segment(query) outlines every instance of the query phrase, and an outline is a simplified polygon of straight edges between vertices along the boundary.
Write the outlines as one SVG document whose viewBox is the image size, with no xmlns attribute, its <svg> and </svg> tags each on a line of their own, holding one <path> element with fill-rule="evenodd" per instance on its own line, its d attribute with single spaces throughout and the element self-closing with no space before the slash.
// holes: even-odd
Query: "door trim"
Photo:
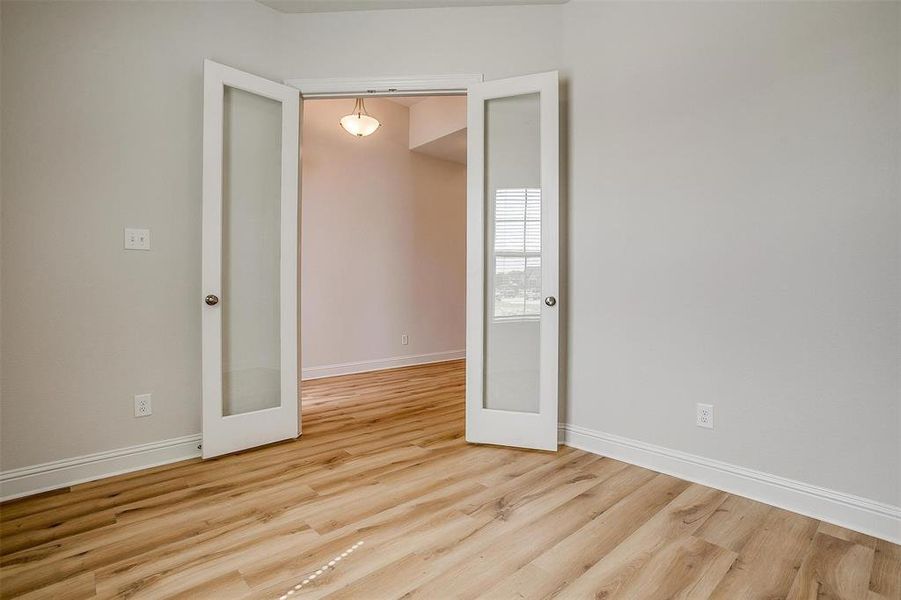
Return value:
<svg viewBox="0 0 901 600">
<path fill-rule="evenodd" d="M 284 80 L 284 84 L 297 88 L 305 99 L 322 98 L 334 98 L 354 96 L 389 96 L 432 95 L 450 95 L 467 93 L 469 85 L 483 82 L 483 74 L 452 74 L 448 75 L 394 76 L 350 78 L 293 78 Z"/>
<path fill-rule="evenodd" d="M 483 81 L 483 73 L 476 74 L 455 74 L 408 76 L 394 76 L 335 78 L 291 78 L 283 80 L 285 85 L 296 88 L 300 94 L 300 107 L 304 100 L 366 96 L 385 97 L 423 95 L 468 95 L 469 86 Z M 298 208 L 302 207 L 301 179 L 298 179 Z M 299 421 L 302 413 L 301 399 L 298 395 L 297 408 Z M 302 273 L 298 271 L 298 289 L 302 282 Z M 298 348 L 301 334 L 298 320 Z M 464 349 L 463 355 L 454 358 L 466 358 Z M 315 371 L 321 367 L 310 367 Z M 299 365 L 299 373 L 304 370 Z"/>
</svg>

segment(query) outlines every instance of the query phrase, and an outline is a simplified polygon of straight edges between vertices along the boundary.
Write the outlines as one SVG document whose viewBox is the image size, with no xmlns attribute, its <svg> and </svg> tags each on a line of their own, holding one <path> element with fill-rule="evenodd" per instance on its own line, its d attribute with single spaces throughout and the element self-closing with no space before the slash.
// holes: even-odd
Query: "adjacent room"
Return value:
<svg viewBox="0 0 901 600">
<path fill-rule="evenodd" d="M 370 136 L 355 136 L 338 125 L 341 118 L 354 112 L 355 98 L 304 100 L 301 210 L 301 348 L 303 380 L 424 363 L 461 359 L 465 356 L 466 185 L 466 100 L 460 96 L 368 98 L 363 106 L 381 124 Z"/>
<path fill-rule="evenodd" d="M 459 95 L 304 99 L 302 109 L 302 158 L 300 291 L 300 351 L 302 359 L 301 423 L 304 433 L 337 422 L 348 436 L 358 432 L 376 416 L 388 425 L 415 410 L 418 401 L 411 389 L 422 384 L 427 389 L 446 389 L 448 376 L 462 377 L 465 354 L 466 236 L 466 98 Z M 451 396 L 450 415 L 463 415 L 462 393 Z M 376 378 L 338 377 L 390 369 Z M 357 125 L 360 115 L 374 119 L 369 129 Z"/>
<path fill-rule="evenodd" d="M 0 0 L 0 600 L 122 598 L 222 600 L 682 599 L 901 600 L 901 2 L 558 0 Z"/>
</svg>

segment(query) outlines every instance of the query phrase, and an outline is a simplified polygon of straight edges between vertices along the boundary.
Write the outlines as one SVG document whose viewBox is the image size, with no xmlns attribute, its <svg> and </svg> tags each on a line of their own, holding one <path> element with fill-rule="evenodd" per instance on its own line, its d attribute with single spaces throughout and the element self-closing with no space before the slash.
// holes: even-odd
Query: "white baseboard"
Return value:
<svg viewBox="0 0 901 600">
<path fill-rule="evenodd" d="M 191 435 L 71 458 L 0 472 L 0 502 L 104 478 L 200 456 L 199 445 L 202 439 L 200 434 Z M 303 379 L 310 379 L 455 360 L 465 358 L 465 350 L 449 351 L 339 364 L 302 369 Z"/>
<path fill-rule="evenodd" d="M 719 461 L 573 425 L 559 425 L 562 444 L 619 460 L 759 501 L 887 540 L 901 545 L 901 507 L 891 505 Z M 186 436 L 0 472 L 0 502 L 81 483 L 200 456 L 200 434 Z M 311 376 L 304 370 L 305 379 L 460 359 L 465 356 L 464 350 L 313 368 Z"/>
<path fill-rule="evenodd" d="M 302 368 L 302 379 L 305 380 L 359 373 L 424 364 L 461 359 L 465 358 L 465 349 L 430 353 L 361 361 Z"/>
<path fill-rule="evenodd" d="M 562 443 L 575 448 L 626 462 L 765 503 L 887 540 L 897 544 L 901 543 L 901 507 L 895 506 L 750 469 L 618 436 L 562 423 L 559 428 Z"/>
<path fill-rule="evenodd" d="M 0 502 L 81 483 L 200 456 L 201 452 L 198 447 L 201 441 L 201 434 L 186 436 L 102 452 L 0 472 Z"/>
</svg>

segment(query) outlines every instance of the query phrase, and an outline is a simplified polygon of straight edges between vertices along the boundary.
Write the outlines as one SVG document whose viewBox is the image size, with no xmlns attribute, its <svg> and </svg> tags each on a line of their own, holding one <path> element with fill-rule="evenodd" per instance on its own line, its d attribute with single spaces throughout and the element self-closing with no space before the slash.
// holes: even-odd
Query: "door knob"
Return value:
<svg viewBox="0 0 901 600">
<path fill-rule="evenodd" d="M 205 297 L 205 303 L 208 305 L 212 306 L 218 304 L 219 300 L 219 298 L 215 295 L 210 294 Z"/>
<path fill-rule="evenodd" d="M 547 296 L 544 301 L 547 306 L 549 307 L 553 307 L 556 303 L 557 302 L 556 298 L 552 296 Z"/>
</svg>

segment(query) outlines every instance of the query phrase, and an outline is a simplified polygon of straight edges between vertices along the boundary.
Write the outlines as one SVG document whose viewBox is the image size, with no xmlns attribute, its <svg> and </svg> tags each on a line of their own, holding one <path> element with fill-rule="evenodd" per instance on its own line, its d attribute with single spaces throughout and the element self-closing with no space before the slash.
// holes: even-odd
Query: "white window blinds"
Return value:
<svg viewBox="0 0 901 600">
<path fill-rule="evenodd" d="M 494 318 L 510 318 L 538 316 L 540 308 L 541 242 L 541 190 L 536 188 L 497 189 L 495 194 L 494 229 Z"/>
</svg>

